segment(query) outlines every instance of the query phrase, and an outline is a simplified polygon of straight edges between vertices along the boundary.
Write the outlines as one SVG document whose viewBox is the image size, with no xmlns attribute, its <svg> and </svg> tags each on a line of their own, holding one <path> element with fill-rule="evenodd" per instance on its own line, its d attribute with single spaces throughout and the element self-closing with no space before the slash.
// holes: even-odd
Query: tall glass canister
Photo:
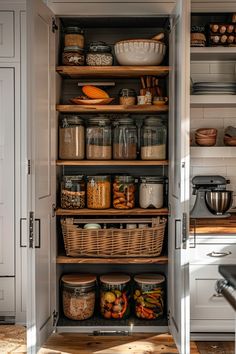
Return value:
<svg viewBox="0 0 236 354">
<path fill-rule="evenodd" d="M 167 129 L 163 122 L 162 118 L 152 117 L 148 117 L 144 120 L 144 124 L 141 130 L 141 160 L 166 160 L 166 153 L 167 133 Z"/>
<path fill-rule="evenodd" d="M 123 117 L 125 118 L 121 118 L 114 123 L 113 149 L 113 159 L 118 160 L 135 160 L 137 157 L 137 128 L 134 123 L 133 119 L 128 117 Z"/>
<path fill-rule="evenodd" d="M 112 134 L 110 122 L 110 119 L 104 116 L 93 117 L 89 118 L 88 123 L 86 130 L 86 156 L 88 160 L 110 160 L 112 157 Z"/>
</svg>

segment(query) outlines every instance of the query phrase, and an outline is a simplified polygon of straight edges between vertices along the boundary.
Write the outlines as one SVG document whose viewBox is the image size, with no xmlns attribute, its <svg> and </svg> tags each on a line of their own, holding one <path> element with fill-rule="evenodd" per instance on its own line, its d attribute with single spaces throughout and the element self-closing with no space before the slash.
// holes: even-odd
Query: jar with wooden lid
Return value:
<svg viewBox="0 0 236 354">
<path fill-rule="evenodd" d="M 139 191 L 139 201 L 140 207 L 145 209 L 148 208 L 162 208 L 163 206 L 164 190 L 164 178 L 161 176 L 141 176 L 140 178 Z"/>
<path fill-rule="evenodd" d="M 111 183 L 110 176 L 108 175 L 98 175 L 94 176 L 87 176 L 87 207 L 90 209 L 106 209 L 110 208 L 111 200 Z"/>
<path fill-rule="evenodd" d="M 110 160 L 112 157 L 112 134 L 110 122 L 110 119 L 104 116 L 98 116 L 96 117 L 90 117 L 88 120 L 88 124 L 86 130 L 86 156 L 88 160 Z"/>
<path fill-rule="evenodd" d="M 119 175 L 114 177 L 113 188 L 113 207 L 117 209 L 131 209 L 135 207 L 135 180 L 133 176 L 127 176 Z"/>
<path fill-rule="evenodd" d="M 75 66 L 84 65 L 85 59 L 84 51 L 81 47 L 75 46 L 66 46 L 64 49 L 62 56 L 62 64 L 68 66 Z"/>
<path fill-rule="evenodd" d="M 83 30 L 80 28 L 76 26 L 69 26 L 64 29 L 64 34 L 65 32 L 64 39 L 64 43 L 65 47 L 72 46 L 77 46 L 81 48 L 84 48 L 84 39 Z"/>
<path fill-rule="evenodd" d="M 83 175 L 76 175 L 72 176 L 63 176 L 63 179 L 61 185 L 61 207 L 64 209 L 80 209 L 85 208 L 85 180 Z"/>
<path fill-rule="evenodd" d="M 112 48 L 104 42 L 99 41 L 101 42 L 92 42 L 90 43 L 86 57 L 86 64 L 89 66 L 109 66 L 113 65 L 113 61 Z"/>
<path fill-rule="evenodd" d="M 62 159 L 80 160 L 84 159 L 85 155 L 85 130 L 83 120 L 79 116 L 75 115 L 65 115 L 61 117 L 59 128 L 59 158 Z"/>
<path fill-rule="evenodd" d="M 124 117 L 119 119 L 114 123 L 113 151 L 113 159 L 118 160 L 135 160 L 137 157 L 137 128 L 134 123 L 133 119 L 129 117 Z"/>
<path fill-rule="evenodd" d="M 102 316 L 107 319 L 117 319 L 115 320 L 123 319 L 128 317 L 130 313 L 130 295 L 131 291 L 130 286 L 130 276 L 125 274 L 120 274 L 113 273 L 100 276 L 100 311 Z"/>
<path fill-rule="evenodd" d="M 141 160 L 166 160 L 166 151 L 167 131 L 166 127 L 163 123 L 162 118 L 152 117 L 148 117 L 144 120 L 144 124 L 141 130 Z"/>
<path fill-rule="evenodd" d="M 63 310 L 65 316 L 70 319 L 75 320 L 84 320 L 89 318 L 94 314 L 95 299 L 96 276 L 91 274 L 68 274 L 61 277 L 62 294 Z"/>
<path fill-rule="evenodd" d="M 134 280 L 135 282 L 134 289 L 135 313 L 138 318 L 147 319 L 151 320 L 156 319 L 162 317 L 164 313 L 165 303 L 165 278 L 163 275 L 150 273 L 151 274 L 143 274 L 135 275 Z"/>
</svg>

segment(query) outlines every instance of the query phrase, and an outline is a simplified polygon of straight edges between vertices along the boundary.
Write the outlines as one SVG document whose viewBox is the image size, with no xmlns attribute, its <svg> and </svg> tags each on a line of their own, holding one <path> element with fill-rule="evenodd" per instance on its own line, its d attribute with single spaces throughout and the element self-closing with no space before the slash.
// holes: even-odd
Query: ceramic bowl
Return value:
<svg viewBox="0 0 236 354">
<path fill-rule="evenodd" d="M 200 137 L 215 137 L 217 134 L 217 129 L 213 128 L 200 128 L 195 131 L 195 136 Z"/>
<path fill-rule="evenodd" d="M 120 65 L 159 65 L 163 61 L 166 51 L 166 46 L 164 43 L 154 40 L 148 40 L 138 39 L 136 40 L 126 40 L 117 42 L 114 47 L 116 58 Z"/>
</svg>

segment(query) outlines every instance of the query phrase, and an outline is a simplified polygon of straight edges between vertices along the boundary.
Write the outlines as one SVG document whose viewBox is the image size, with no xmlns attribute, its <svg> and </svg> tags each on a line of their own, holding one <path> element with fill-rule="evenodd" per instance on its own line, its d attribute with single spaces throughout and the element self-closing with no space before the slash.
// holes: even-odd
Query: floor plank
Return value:
<svg viewBox="0 0 236 354">
<path fill-rule="evenodd" d="M 27 353 L 26 342 L 26 330 L 24 326 L 16 325 L 0 325 L 0 354 L 10 354 L 8 353 L 17 354 L 25 354 Z"/>
<path fill-rule="evenodd" d="M 235 353 L 234 349 L 235 345 L 234 342 L 207 342 L 199 341 L 197 342 L 196 342 L 198 350 L 199 350 L 199 354 L 233 354 Z"/>
</svg>

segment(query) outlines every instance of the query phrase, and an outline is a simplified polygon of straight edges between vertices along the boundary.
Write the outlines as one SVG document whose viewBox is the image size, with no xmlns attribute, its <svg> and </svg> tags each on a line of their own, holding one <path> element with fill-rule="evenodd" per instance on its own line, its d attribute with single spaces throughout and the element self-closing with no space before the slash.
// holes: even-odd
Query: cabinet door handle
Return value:
<svg viewBox="0 0 236 354">
<path fill-rule="evenodd" d="M 181 224 L 181 219 L 175 219 L 175 249 L 177 250 L 181 249 L 181 241 L 177 239 L 181 238 L 180 237 L 181 229 L 180 230 Z M 177 226 L 177 225 L 179 225 L 179 230 Z"/>
<path fill-rule="evenodd" d="M 190 243 L 189 247 L 192 248 L 196 248 L 196 219 L 193 219 L 193 222 L 194 226 L 193 224 L 194 230 L 193 239 L 194 237 L 193 241 L 193 244 Z"/>
<path fill-rule="evenodd" d="M 222 252 L 218 252 L 212 251 L 211 253 L 207 254 L 207 256 L 215 258 L 220 257 L 225 257 L 232 254 L 232 252 L 230 251 Z"/>
<path fill-rule="evenodd" d="M 217 293 L 215 294 L 213 294 L 212 297 L 215 298 L 223 298 L 223 296 L 220 292 L 219 294 Z"/>
</svg>

